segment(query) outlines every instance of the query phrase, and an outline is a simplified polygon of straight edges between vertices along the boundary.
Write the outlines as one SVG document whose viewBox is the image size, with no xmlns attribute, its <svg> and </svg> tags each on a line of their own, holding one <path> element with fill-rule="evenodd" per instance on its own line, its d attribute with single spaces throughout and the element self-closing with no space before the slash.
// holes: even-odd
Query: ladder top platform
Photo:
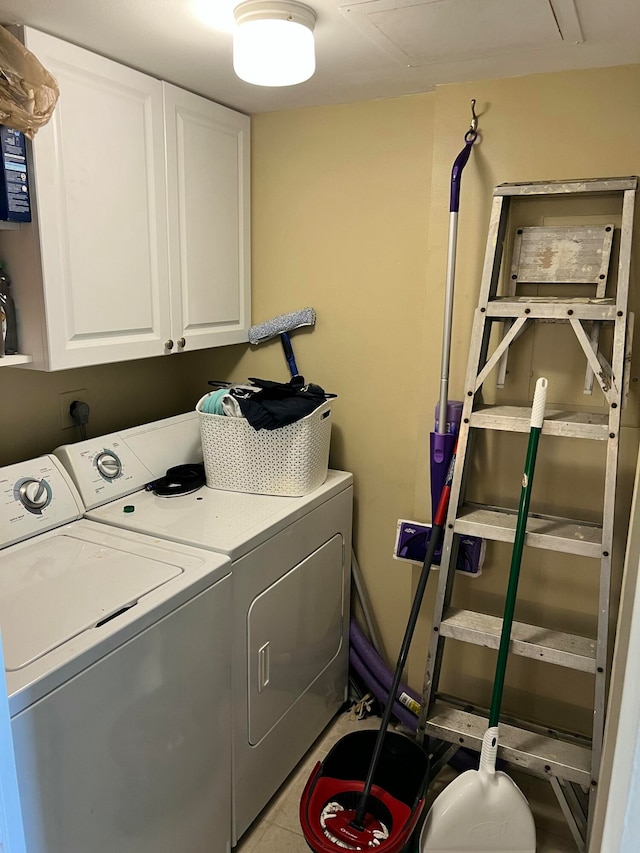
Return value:
<svg viewBox="0 0 640 853">
<path fill-rule="evenodd" d="M 524 183 L 504 183 L 494 188 L 494 196 L 527 196 L 534 195 L 538 196 L 559 195 L 622 192 L 629 190 L 638 190 L 638 176 L 626 176 L 628 177 L 610 178 L 582 179 L 567 181 L 538 182 Z"/>
</svg>

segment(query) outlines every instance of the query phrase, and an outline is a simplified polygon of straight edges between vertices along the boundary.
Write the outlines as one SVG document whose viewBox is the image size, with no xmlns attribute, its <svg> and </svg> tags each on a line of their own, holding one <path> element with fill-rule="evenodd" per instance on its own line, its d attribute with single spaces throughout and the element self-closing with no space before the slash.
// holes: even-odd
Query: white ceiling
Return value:
<svg viewBox="0 0 640 853">
<path fill-rule="evenodd" d="M 552 71 L 640 62 L 640 0 L 353 0 L 304 0 L 317 11 L 316 37 L 317 71 L 313 78 L 301 85 L 277 89 L 249 86 L 235 77 L 232 68 L 232 9 L 240 0 L 0 0 L 0 22 L 26 24 L 63 38 L 242 111 L 251 113 L 398 96 L 432 90 L 438 84 Z"/>
</svg>

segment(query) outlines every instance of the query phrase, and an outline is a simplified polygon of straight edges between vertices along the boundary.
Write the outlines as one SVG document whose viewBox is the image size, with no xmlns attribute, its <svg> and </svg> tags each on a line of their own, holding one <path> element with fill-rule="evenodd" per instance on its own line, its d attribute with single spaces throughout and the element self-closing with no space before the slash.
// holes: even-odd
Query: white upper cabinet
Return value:
<svg viewBox="0 0 640 853">
<path fill-rule="evenodd" d="M 163 82 L 166 142 L 170 274 L 175 343 L 190 350 L 247 340 L 250 291 L 249 198 L 249 117 Z"/>
<path fill-rule="evenodd" d="M 19 318 L 20 350 L 33 356 L 33 368 L 55 370 L 127 360 L 246 341 L 250 315 L 249 204 L 249 118 L 58 39 L 26 28 L 23 41 L 57 80 L 61 97 L 51 120 L 33 139 L 31 179 L 34 224 L 0 234 L 0 255 L 12 277 Z"/>
</svg>

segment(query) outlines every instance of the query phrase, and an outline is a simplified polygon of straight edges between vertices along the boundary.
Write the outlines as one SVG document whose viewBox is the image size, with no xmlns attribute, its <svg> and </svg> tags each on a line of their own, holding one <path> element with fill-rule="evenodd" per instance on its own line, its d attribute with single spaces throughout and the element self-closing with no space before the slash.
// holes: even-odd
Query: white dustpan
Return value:
<svg viewBox="0 0 640 853">
<path fill-rule="evenodd" d="M 466 771 L 449 784 L 434 802 L 426 818 L 420 838 L 419 853 L 477 853 L 484 850 L 493 853 L 536 853 L 536 835 L 534 822 L 527 800 L 513 780 L 505 773 L 495 770 L 498 727 L 488 728 L 484 736 L 479 769 Z"/>
</svg>

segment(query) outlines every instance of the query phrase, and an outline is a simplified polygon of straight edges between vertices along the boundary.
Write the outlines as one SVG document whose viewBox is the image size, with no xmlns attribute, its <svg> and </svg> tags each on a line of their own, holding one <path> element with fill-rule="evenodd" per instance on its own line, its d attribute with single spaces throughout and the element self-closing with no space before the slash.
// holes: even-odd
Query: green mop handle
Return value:
<svg viewBox="0 0 640 853">
<path fill-rule="evenodd" d="M 511 634 L 526 528 L 538 444 L 543 423 L 547 389 L 547 378 L 538 378 L 536 385 L 532 407 L 529 438 L 520 499 L 504 613 L 489 720 L 490 728 L 498 725 L 507 664 Z"/>
</svg>

